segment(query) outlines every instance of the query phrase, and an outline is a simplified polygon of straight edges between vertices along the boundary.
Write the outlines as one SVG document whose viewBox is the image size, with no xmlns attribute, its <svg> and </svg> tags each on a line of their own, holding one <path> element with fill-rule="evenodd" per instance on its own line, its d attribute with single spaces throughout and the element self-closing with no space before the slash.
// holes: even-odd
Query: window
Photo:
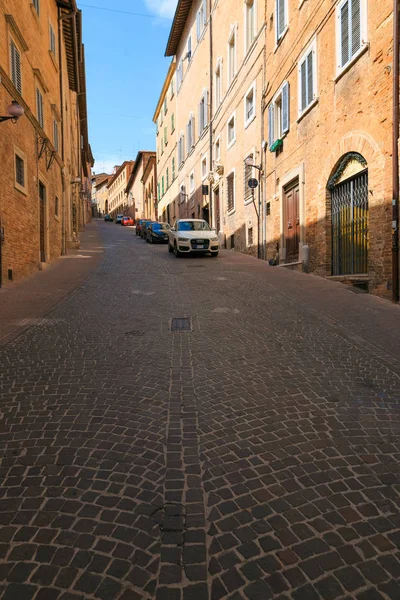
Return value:
<svg viewBox="0 0 400 600">
<path fill-rule="evenodd" d="M 192 54 L 192 41 L 191 36 L 189 36 L 187 44 L 187 56 L 188 62 L 190 62 Z"/>
<path fill-rule="evenodd" d="M 218 138 L 215 143 L 215 161 L 220 161 L 220 139 Z"/>
<path fill-rule="evenodd" d="M 59 215 L 59 199 L 56 195 L 55 200 L 55 216 L 58 217 Z"/>
<path fill-rule="evenodd" d="M 170 91 L 170 98 L 172 99 L 174 95 L 174 79 L 171 80 Z"/>
<path fill-rule="evenodd" d="M 235 173 L 233 170 L 227 177 L 227 212 L 229 213 L 235 210 Z"/>
<path fill-rule="evenodd" d="M 183 80 L 183 64 L 182 59 L 181 59 L 178 64 L 177 72 L 176 76 L 177 80 L 177 89 L 179 90 Z"/>
<path fill-rule="evenodd" d="M 232 146 L 235 143 L 236 139 L 236 131 L 235 114 L 233 114 L 229 120 L 227 126 L 227 132 L 228 148 Z"/>
<path fill-rule="evenodd" d="M 255 82 L 248 91 L 245 97 L 244 104 L 244 108 L 245 112 L 244 119 L 245 129 L 253 121 L 256 115 L 256 101 L 255 86 Z"/>
<path fill-rule="evenodd" d="M 178 143 L 178 161 L 179 167 L 183 164 L 184 160 L 184 155 L 185 157 L 184 150 L 184 135 L 183 132 L 180 136 Z"/>
<path fill-rule="evenodd" d="M 202 180 L 204 181 L 207 177 L 207 156 L 204 156 L 201 162 L 201 172 Z"/>
<path fill-rule="evenodd" d="M 187 147 L 186 150 L 188 154 L 194 146 L 195 142 L 195 139 L 194 118 L 192 114 L 187 125 L 186 130 Z"/>
<path fill-rule="evenodd" d="M 164 176 L 162 176 L 162 196 L 164 196 L 165 190 L 164 180 Z"/>
<path fill-rule="evenodd" d="M 23 158 L 17 154 L 15 154 L 15 181 L 20 187 L 25 188 L 25 163 Z"/>
<path fill-rule="evenodd" d="M 161 139 L 161 155 L 163 154 L 164 150 L 164 141 L 162 137 Z"/>
<path fill-rule="evenodd" d="M 165 126 L 164 129 L 164 142 L 165 146 L 168 145 L 168 139 L 167 126 Z"/>
<path fill-rule="evenodd" d="M 246 32 L 245 30 L 246 40 L 246 51 L 249 50 L 255 38 L 255 0 L 245 0 L 245 24 Z"/>
<path fill-rule="evenodd" d="M 169 170 L 167 167 L 166 174 L 166 188 L 168 191 L 169 185 Z"/>
<path fill-rule="evenodd" d="M 164 115 L 168 114 L 167 113 L 167 100 L 165 97 L 164 102 Z"/>
<path fill-rule="evenodd" d="M 59 131 L 58 124 L 56 120 L 54 120 L 53 123 L 53 141 L 54 147 L 57 152 L 59 151 Z"/>
<path fill-rule="evenodd" d="M 161 187 L 159 182 L 157 185 L 158 196 L 158 200 L 162 199 L 161 198 L 160 187 Z"/>
<path fill-rule="evenodd" d="M 276 141 L 281 139 L 289 130 L 290 122 L 290 118 L 289 105 L 290 101 L 289 92 L 289 83 L 286 82 L 275 96 L 268 109 L 268 144 L 270 149 Z"/>
<path fill-rule="evenodd" d="M 191 172 L 189 176 L 189 192 L 191 196 L 193 194 L 195 189 L 194 172 Z"/>
<path fill-rule="evenodd" d="M 299 112 L 300 114 L 308 108 L 316 98 L 316 39 L 314 41 L 299 61 L 298 70 L 299 92 Z"/>
<path fill-rule="evenodd" d="M 244 162 L 244 202 L 247 203 L 253 201 L 253 190 L 249 187 L 248 182 L 253 176 L 253 166 L 246 164 L 246 160 L 250 159 L 254 160 L 254 154 L 250 153 L 246 158 Z"/>
<path fill-rule="evenodd" d="M 337 6 L 338 32 L 338 61 L 339 69 L 344 68 L 359 53 L 366 43 L 366 30 L 365 17 L 366 13 L 365 0 L 344 0 Z"/>
<path fill-rule="evenodd" d="M 56 53 L 56 38 L 54 30 L 51 24 L 49 24 L 49 37 L 50 45 L 49 49 L 51 53 L 52 52 L 55 57 Z"/>
<path fill-rule="evenodd" d="M 234 29 L 233 29 L 230 37 L 228 43 L 228 85 L 231 84 L 236 74 L 236 34 Z"/>
<path fill-rule="evenodd" d="M 42 128 L 44 128 L 44 119 L 43 100 L 43 96 L 41 92 L 37 87 L 36 90 L 36 104 L 37 118 L 39 123 Z"/>
<path fill-rule="evenodd" d="M 21 63 L 21 55 L 18 49 L 13 40 L 10 40 L 10 49 L 11 71 L 11 78 L 15 87 L 21 95 L 22 93 L 22 86 Z"/>
<path fill-rule="evenodd" d="M 175 124 L 174 113 L 172 113 L 171 116 L 171 133 L 174 132 L 175 128 Z"/>
<path fill-rule="evenodd" d="M 253 233 L 253 227 L 251 226 L 252 227 L 248 227 L 247 232 L 247 244 L 248 246 L 252 246 L 254 244 Z"/>
<path fill-rule="evenodd" d="M 219 62 L 215 72 L 215 98 L 216 108 L 218 108 L 222 101 L 222 90 L 221 69 L 221 62 Z"/>
<path fill-rule="evenodd" d="M 172 158 L 172 181 L 176 180 L 175 179 L 175 158 Z"/>
<path fill-rule="evenodd" d="M 200 136 L 208 124 L 208 91 L 205 91 L 203 94 L 199 104 L 199 136 Z"/>
<path fill-rule="evenodd" d="M 32 0 L 33 7 L 34 7 L 39 17 L 40 13 L 40 0 Z"/>
<path fill-rule="evenodd" d="M 200 8 L 197 13 L 196 18 L 196 26 L 197 40 L 198 42 L 206 25 L 207 19 L 207 0 L 202 0 L 202 2 Z"/>
<path fill-rule="evenodd" d="M 277 43 L 281 39 L 287 28 L 288 19 L 287 0 L 276 0 L 276 13 L 275 17 L 276 25 L 276 37 Z"/>
</svg>

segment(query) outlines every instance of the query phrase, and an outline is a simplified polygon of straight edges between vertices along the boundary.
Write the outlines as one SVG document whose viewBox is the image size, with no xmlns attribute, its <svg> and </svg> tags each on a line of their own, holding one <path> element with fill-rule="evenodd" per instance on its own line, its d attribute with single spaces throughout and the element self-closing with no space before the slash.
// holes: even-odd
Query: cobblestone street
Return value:
<svg viewBox="0 0 400 600">
<path fill-rule="evenodd" d="M 265 265 L 250 257 L 226 251 L 217 260 L 197 257 L 176 259 L 165 247 L 146 244 L 130 229 L 98 221 L 97 225 L 104 250 L 89 278 L 34 326 L 0 345 L 1 430 L 0 547 L 0 597 L 6 600 L 141 600 L 269 600 L 400 599 L 400 308 L 375 297 L 353 293 L 343 285 Z M 191 331 L 170 331 L 172 318 L 188 318 Z"/>
</svg>

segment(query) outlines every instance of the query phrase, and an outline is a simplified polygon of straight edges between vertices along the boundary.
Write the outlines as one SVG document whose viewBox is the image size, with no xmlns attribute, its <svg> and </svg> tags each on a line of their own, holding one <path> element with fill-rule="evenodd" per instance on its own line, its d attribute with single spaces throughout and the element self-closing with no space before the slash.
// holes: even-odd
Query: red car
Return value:
<svg viewBox="0 0 400 600">
<path fill-rule="evenodd" d="M 133 226 L 134 224 L 134 223 L 133 219 L 129 216 L 124 216 L 121 221 L 121 225 L 126 226 Z"/>
</svg>

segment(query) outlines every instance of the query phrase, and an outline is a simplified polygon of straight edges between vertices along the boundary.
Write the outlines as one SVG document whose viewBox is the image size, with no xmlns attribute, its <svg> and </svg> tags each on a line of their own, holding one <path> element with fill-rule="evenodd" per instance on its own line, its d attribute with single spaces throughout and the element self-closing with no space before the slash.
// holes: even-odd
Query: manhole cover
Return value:
<svg viewBox="0 0 400 600">
<path fill-rule="evenodd" d="M 172 318 L 171 323 L 171 331 L 176 332 L 181 332 L 190 331 L 192 330 L 191 319 L 192 318 Z"/>
</svg>

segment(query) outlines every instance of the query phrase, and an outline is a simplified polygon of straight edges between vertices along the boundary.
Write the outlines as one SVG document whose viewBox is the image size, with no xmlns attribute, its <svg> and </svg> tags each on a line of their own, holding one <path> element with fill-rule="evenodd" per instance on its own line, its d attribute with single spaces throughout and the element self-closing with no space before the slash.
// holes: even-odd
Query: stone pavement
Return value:
<svg viewBox="0 0 400 600">
<path fill-rule="evenodd" d="M 89 278 L 42 320 L 0 348 L 0 457 L 0 597 L 5 599 L 196 600 L 297 600 L 332 599 L 400 599 L 400 416 L 399 307 L 317 278 L 269 267 L 251 258 L 224 251 L 220 259 L 192 258 L 177 259 L 162 246 L 150 246 L 116 224 L 97 223 L 106 253 Z M 172 318 L 189 318 L 190 331 L 170 331 Z"/>
</svg>

